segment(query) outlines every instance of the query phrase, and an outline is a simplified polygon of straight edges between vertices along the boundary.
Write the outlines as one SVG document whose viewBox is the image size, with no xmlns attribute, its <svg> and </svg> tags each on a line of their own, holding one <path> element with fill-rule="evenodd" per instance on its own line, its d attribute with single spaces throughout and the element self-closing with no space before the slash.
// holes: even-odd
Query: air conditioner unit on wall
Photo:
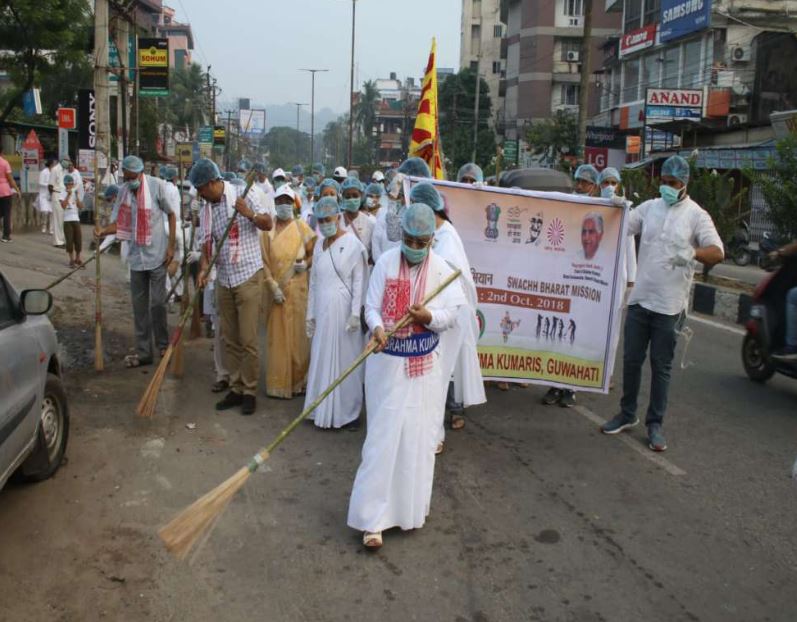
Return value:
<svg viewBox="0 0 797 622">
<path fill-rule="evenodd" d="M 728 115 L 727 120 L 727 126 L 730 128 L 735 128 L 747 123 L 748 119 L 748 114 L 741 114 L 733 113 Z"/>
<path fill-rule="evenodd" d="M 750 47 L 746 46 L 739 45 L 731 46 L 731 54 L 730 54 L 732 62 L 746 62 L 750 61 L 751 57 L 751 51 Z"/>
<path fill-rule="evenodd" d="M 567 51 L 566 54 L 566 61 L 569 62 L 579 62 L 580 58 L 580 52 L 578 51 Z"/>
</svg>

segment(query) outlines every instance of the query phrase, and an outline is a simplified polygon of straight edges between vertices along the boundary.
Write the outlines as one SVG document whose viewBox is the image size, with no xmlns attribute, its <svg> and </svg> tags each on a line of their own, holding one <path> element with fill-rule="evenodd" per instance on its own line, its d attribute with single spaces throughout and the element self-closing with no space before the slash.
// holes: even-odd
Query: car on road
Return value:
<svg viewBox="0 0 797 622">
<path fill-rule="evenodd" d="M 63 386 L 56 333 L 46 314 L 52 306 L 52 296 L 47 290 L 31 289 L 18 293 L 4 275 L 0 271 L 0 489 L 13 474 L 25 481 L 40 481 L 51 477 L 61 464 L 66 450 L 69 428 L 69 414 L 66 394 Z"/>
</svg>

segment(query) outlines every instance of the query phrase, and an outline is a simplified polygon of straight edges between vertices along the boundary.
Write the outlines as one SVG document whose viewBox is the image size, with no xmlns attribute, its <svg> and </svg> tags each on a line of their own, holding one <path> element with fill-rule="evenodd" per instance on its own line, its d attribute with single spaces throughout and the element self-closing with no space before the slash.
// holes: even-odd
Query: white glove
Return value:
<svg viewBox="0 0 797 622">
<path fill-rule="evenodd" d="M 667 252 L 669 256 L 669 264 L 674 268 L 678 268 L 690 266 L 695 256 L 695 249 L 691 246 L 668 245 Z"/>
<path fill-rule="evenodd" d="M 187 262 L 191 264 L 198 262 L 201 258 L 201 252 L 199 251 L 190 251 L 187 256 Z"/>
<path fill-rule="evenodd" d="M 276 281 L 272 279 L 268 281 L 269 287 L 272 293 L 273 298 L 275 303 L 279 304 L 283 304 L 285 302 L 285 298 L 284 294 Z"/>
<path fill-rule="evenodd" d="M 315 333 L 316 324 L 314 319 L 306 319 L 306 334 L 308 338 L 312 338 Z"/>
<path fill-rule="evenodd" d="M 352 314 L 348 319 L 346 323 L 346 328 L 345 326 L 347 332 L 354 332 L 360 329 L 361 326 L 359 314 Z"/>
<path fill-rule="evenodd" d="M 626 201 L 625 197 L 620 195 L 614 194 L 611 199 L 612 204 L 617 207 L 624 207 L 626 203 Z"/>
<path fill-rule="evenodd" d="M 303 260 L 295 262 L 294 267 L 294 271 L 297 273 L 302 273 L 306 271 L 307 271 L 307 266 L 306 261 Z"/>
</svg>

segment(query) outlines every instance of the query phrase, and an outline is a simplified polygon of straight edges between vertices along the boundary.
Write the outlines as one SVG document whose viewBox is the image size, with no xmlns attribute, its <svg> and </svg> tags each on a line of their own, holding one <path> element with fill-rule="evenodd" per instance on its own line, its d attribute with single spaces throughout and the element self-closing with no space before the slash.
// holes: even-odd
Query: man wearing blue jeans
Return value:
<svg viewBox="0 0 797 622">
<path fill-rule="evenodd" d="M 779 360 L 792 361 L 797 361 L 797 287 L 793 287 L 787 292 L 786 301 L 786 328 L 785 343 L 784 347 L 772 354 L 772 358 Z M 797 239 L 789 244 L 771 253 L 773 259 L 781 259 L 797 254 Z"/>
<path fill-rule="evenodd" d="M 646 420 L 649 447 L 654 451 L 664 451 L 668 447 L 661 429 L 666 407 L 677 335 L 684 318 L 694 271 L 694 260 L 710 267 L 724 259 L 723 245 L 709 214 L 687 196 L 689 165 L 681 156 L 674 156 L 666 160 L 662 168 L 660 191 L 661 197 L 643 203 L 629 214 L 628 235 L 641 235 L 636 282 L 630 294 L 624 334 L 623 389 L 620 413 L 601 427 L 603 433 L 616 434 L 638 424 L 637 405 L 643 363 L 650 345 L 651 388 Z"/>
</svg>

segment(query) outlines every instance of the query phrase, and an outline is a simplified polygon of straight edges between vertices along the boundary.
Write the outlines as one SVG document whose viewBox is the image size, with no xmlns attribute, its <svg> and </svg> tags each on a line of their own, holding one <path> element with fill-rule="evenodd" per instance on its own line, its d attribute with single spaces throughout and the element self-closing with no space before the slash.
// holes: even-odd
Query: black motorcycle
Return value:
<svg viewBox="0 0 797 622">
<path fill-rule="evenodd" d="M 786 295 L 790 289 L 797 286 L 797 256 L 784 258 L 779 268 L 771 274 L 766 276 L 758 285 L 754 293 L 750 310 L 750 317 L 746 325 L 747 330 L 742 345 L 742 360 L 745 371 L 749 378 L 757 382 L 767 382 L 776 372 L 797 379 L 797 361 L 782 361 L 771 358 L 771 353 L 775 352 L 785 345 L 786 320 Z"/>
<path fill-rule="evenodd" d="M 742 220 L 730 239 L 725 243 L 726 255 L 732 259 L 736 265 L 745 266 L 749 264 L 754 256 L 750 246 L 750 230 L 749 225 L 746 221 Z"/>
</svg>

